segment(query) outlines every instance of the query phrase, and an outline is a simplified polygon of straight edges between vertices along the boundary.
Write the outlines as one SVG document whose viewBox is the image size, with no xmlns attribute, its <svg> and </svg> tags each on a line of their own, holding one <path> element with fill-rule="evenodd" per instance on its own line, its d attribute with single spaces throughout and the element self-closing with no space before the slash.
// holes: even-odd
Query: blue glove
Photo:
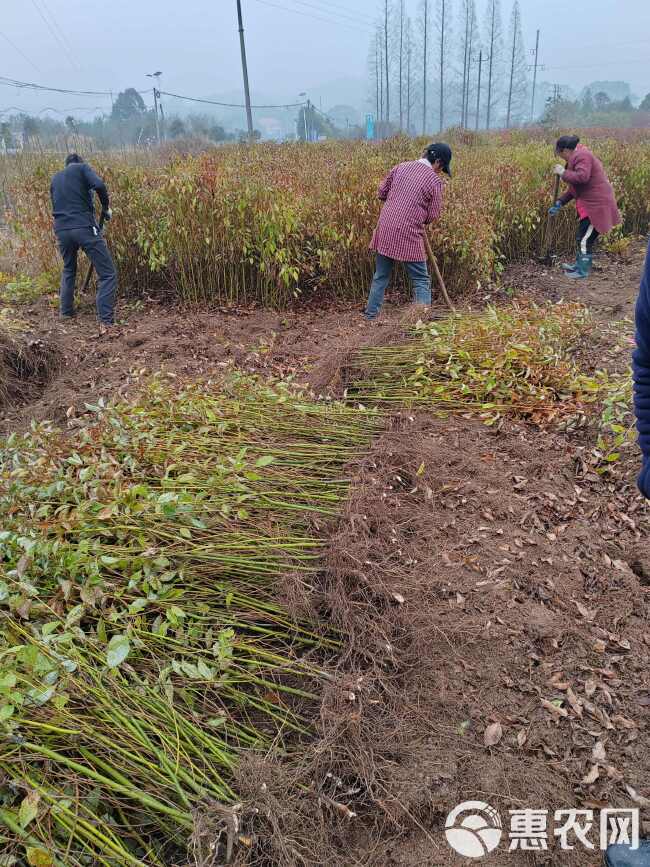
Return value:
<svg viewBox="0 0 650 867">
<path fill-rule="evenodd" d="M 552 217 L 556 217 L 560 213 L 562 206 L 561 202 L 558 200 L 549 210 L 548 214 Z"/>
</svg>

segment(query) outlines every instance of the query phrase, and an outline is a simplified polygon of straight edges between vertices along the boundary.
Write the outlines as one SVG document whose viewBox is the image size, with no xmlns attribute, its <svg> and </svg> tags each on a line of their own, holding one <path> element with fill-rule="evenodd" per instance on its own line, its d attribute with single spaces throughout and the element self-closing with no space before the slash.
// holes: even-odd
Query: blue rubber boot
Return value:
<svg viewBox="0 0 650 867">
<path fill-rule="evenodd" d="M 606 867 L 650 867 L 650 840 L 641 840 L 639 849 L 632 851 L 628 845 L 621 844 L 617 844 L 609 846 L 605 853 L 605 863 Z"/>
<path fill-rule="evenodd" d="M 588 277 L 592 269 L 593 259 L 593 255 L 585 255 L 581 254 L 577 259 L 576 268 L 575 270 L 567 272 L 566 277 L 573 279 L 584 279 Z"/>
<path fill-rule="evenodd" d="M 580 256 L 580 247 L 577 248 L 575 263 L 562 263 L 562 269 L 566 272 L 572 272 L 576 271 L 578 267 L 578 263 Z"/>
</svg>

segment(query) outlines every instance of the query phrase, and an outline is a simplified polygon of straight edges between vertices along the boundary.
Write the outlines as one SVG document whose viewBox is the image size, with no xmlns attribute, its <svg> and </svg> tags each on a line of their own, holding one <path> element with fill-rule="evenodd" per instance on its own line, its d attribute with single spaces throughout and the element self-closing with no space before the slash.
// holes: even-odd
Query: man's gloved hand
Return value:
<svg viewBox="0 0 650 867">
<path fill-rule="evenodd" d="M 108 208 L 110 209 L 105 210 L 102 215 L 105 222 L 109 222 L 112 218 L 112 209 Z"/>
<path fill-rule="evenodd" d="M 548 214 L 552 217 L 556 217 L 560 212 L 562 207 L 562 203 L 558 200 L 549 210 Z"/>
<path fill-rule="evenodd" d="M 564 168 L 566 167 L 560 164 L 556 164 L 553 171 L 554 173 L 555 174 L 561 177 L 564 173 L 566 169 Z"/>
<path fill-rule="evenodd" d="M 650 461 L 646 461 L 637 479 L 637 485 L 640 491 L 646 499 L 650 499 Z"/>
</svg>

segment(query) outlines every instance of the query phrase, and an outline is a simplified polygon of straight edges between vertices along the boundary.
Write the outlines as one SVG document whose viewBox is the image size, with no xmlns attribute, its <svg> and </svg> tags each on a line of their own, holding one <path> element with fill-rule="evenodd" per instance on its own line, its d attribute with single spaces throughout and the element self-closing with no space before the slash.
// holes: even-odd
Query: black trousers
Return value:
<svg viewBox="0 0 650 867">
<path fill-rule="evenodd" d="M 98 318 L 103 324 L 113 324 L 115 300 L 117 284 L 117 273 L 105 240 L 95 227 L 80 228 L 60 231 L 56 234 L 64 265 L 60 291 L 60 315 L 72 315 L 74 311 L 74 294 L 77 266 L 77 255 L 80 248 L 84 251 L 92 263 L 97 273 L 98 283 L 96 302 Z"/>
<path fill-rule="evenodd" d="M 593 226 L 588 217 L 580 220 L 577 236 L 577 240 L 579 251 L 582 255 L 592 255 L 594 247 L 599 236 L 598 232 Z"/>
</svg>

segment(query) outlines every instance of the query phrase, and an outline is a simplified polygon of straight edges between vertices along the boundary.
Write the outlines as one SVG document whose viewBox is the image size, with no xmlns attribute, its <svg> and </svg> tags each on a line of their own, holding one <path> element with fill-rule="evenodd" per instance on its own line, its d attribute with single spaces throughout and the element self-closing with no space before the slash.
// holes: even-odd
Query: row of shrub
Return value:
<svg viewBox="0 0 650 867">
<path fill-rule="evenodd" d="M 94 166 L 108 180 L 116 215 L 107 233 L 119 266 L 124 293 L 165 292 L 185 300 L 287 306 L 295 297 L 318 293 L 352 300 L 365 295 L 372 270 L 372 255 L 367 248 L 379 211 L 376 186 L 395 162 L 418 157 L 424 141 L 397 138 L 380 144 L 342 142 L 228 147 L 197 156 L 170 155 L 165 162 L 155 153 L 148 162 L 120 156 L 98 158 Z M 542 253 L 546 215 L 552 197 L 554 153 L 547 141 L 496 135 L 454 143 L 454 177 L 447 187 L 444 214 L 432 231 L 433 246 L 450 289 L 458 293 L 498 276 L 508 262 Z M 596 137 L 593 146 L 604 162 L 616 190 L 624 221 L 617 235 L 646 233 L 650 219 L 650 142 L 632 139 L 626 142 Z M 40 268 L 51 269 L 57 257 L 50 219 L 49 180 L 60 159 L 45 155 L 12 180 L 13 221 L 24 241 L 24 254 L 37 258 Z M 569 207 L 553 225 L 550 240 L 559 253 L 572 249 L 576 217 Z"/>
</svg>

